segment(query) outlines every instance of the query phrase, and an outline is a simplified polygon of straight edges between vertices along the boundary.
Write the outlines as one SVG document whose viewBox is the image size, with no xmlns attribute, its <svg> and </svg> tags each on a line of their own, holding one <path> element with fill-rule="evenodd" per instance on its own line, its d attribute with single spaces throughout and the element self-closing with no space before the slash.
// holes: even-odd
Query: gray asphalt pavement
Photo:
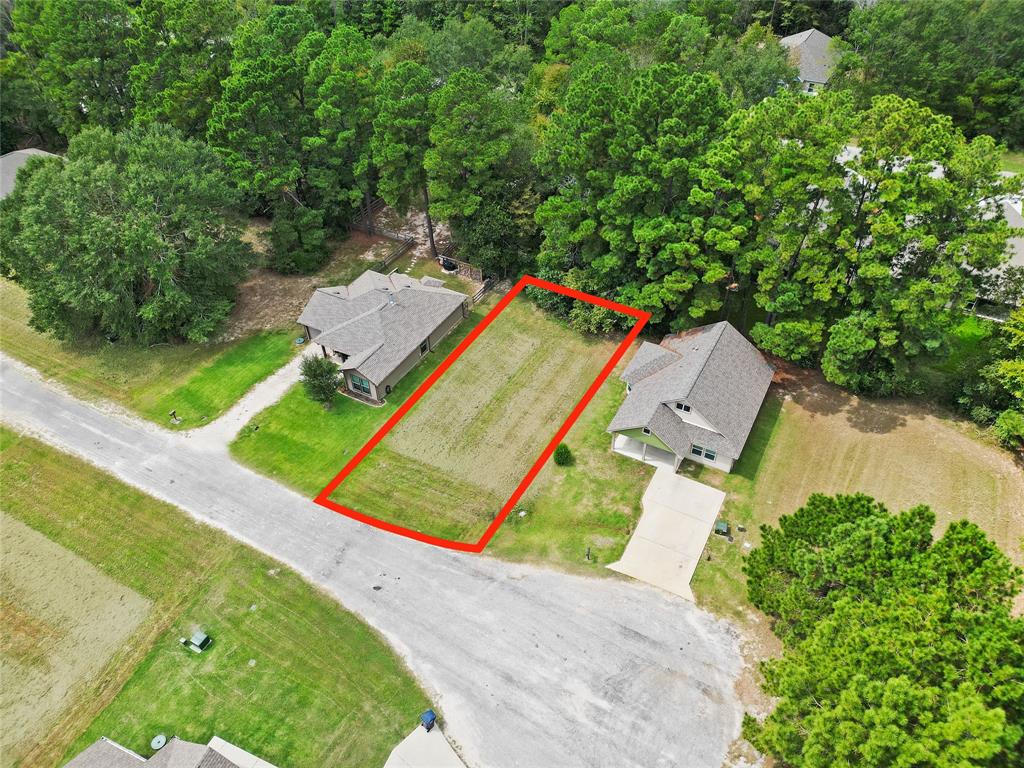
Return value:
<svg viewBox="0 0 1024 768">
<path fill-rule="evenodd" d="M 741 666 L 737 635 L 729 625 L 678 598 L 629 581 L 585 578 L 444 550 L 379 531 L 329 511 L 234 462 L 225 451 L 197 444 L 116 410 L 78 401 L 6 357 L 0 358 L 0 417 L 7 426 L 34 434 L 258 548 L 305 575 L 385 635 L 443 711 L 446 731 L 471 767 L 718 768 L 740 727 L 741 709 L 732 686 Z"/>
</svg>

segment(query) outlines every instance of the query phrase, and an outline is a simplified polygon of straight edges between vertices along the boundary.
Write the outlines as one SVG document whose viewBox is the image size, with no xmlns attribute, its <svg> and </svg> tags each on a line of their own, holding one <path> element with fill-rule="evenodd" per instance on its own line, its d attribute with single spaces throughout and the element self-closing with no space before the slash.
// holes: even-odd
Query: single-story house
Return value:
<svg viewBox="0 0 1024 768">
<path fill-rule="evenodd" d="M 613 450 L 646 461 L 656 457 L 663 463 L 671 462 L 676 471 L 685 458 L 729 472 L 740 456 L 773 377 L 774 369 L 750 341 L 725 321 L 689 330 L 667 337 L 659 344 L 644 342 L 619 377 L 627 384 L 627 396 L 607 428 L 613 435 Z"/>
<path fill-rule="evenodd" d="M 138 768 L 141 764 L 153 768 L 276 768 L 273 765 L 215 736 L 207 745 L 190 742 L 172 736 L 151 758 L 147 759 L 105 737 L 99 739 L 66 764 L 65 768 Z"/>
<path fill-rule="evenodd" d="M 373 271 L 367 271 L 349 285 L 321 288 L 315 291 L 298 319 L 308 340 L 320 346 L 324 357 L 332 360 L 342 369 L 346 388 L 352 393 L 375 402 L 381 402 L 404 376 L 456 326 L 468 315 L 470 307 L 469 296 L 444 287 L 443 281 L 427 276 L 418 280 L 400 273 L 386 275 Z"/>
<path fill-rule="evenodd" d="M 32 157 L 59 157 L 61 156 L 39 149 L 30 148 L 10 152 L 0 156 L 0 199 L 4 198 L 12 192 L 15 186 L 18 170 L 26 164 Z"/>
<path fill-rule="evenodd" d="M 816 29 L 813 28 L 782 38 L 779 43 L 790 51 L 790 61 L 797 67 L 803 92 L 814 93 L 822 89 L 827 83 L 831 75 L 835 62 L 835 54 L 832 48 L 832 38 Z"/>
</svg>

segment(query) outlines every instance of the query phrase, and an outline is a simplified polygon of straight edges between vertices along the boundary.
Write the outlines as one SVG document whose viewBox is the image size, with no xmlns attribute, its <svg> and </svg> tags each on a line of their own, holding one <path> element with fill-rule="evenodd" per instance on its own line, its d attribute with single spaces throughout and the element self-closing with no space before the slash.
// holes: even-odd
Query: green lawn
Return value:
<svg viewBox="0 0 1024 768">
<path fill-rule="evenodd" d="M 1020 174 L 1024 174 L 1024 152 L 1007 152 L 1003 155 L 1002 164 L 1004 170 Z"/>
<path fill-rule="evenodd" d="M 571 466 L 560 467 L 549 461 L 521 505 L 524 517 L 514 511 L 486 549 L 487 553 L 511 560 L 552 563 L 569 570 L 598 575 L 612 575 L 603 566 L 618 560 L 641 513 L 641 497 L 654 471 L 653 467 L 610 452 L 611 437 L 605 430 L 625 396 L 625 386 L 613 373 L 565 438 L 575 460 Z M 589 547 L 591 560 L 585 559 Z"/>
<path fill-rule="evenodd" d="M 285 363 L 294 352 L 292 330 L 262 333 L 231 344 L 164 344 L 146 348 L 95 340 L 84 342 L 62 342 L 28 327 L 29 314 L 24 291 L 12 282 L 0 279 L 0 347 L 6 353 L 66 385 L 80 396 L 112 400 L 155 422 L 170 427 L 168 412 L 175 407 L 182 421 L 177 428 L 197 427 L 223 413 L 251 387 Z"/>
<path fill-rule="evenodd" d="M 914 360 L 913 372 L 924 385 L 927 396 L 930 400 L 948 401 L 961 378 L 963 372 L 975 368 L 979 368 L 989 362 L 988 342 L 994 337 L 997 326 L 994 322 L 973 315 L 965 316 L 949 337 L 949 350 L 941 355 L 931 356 L 922 356 Z"/>
<path fill-rule="evenodd" d="M 316 495 L 430 373 L 479 322 L 497 301 L 492 294 L 472 309 L 469 316 L 432 352 L 397 385 L 383 407 L 372 407 L 339 394 L 329 410 L 312 401 L 300 386 L 295 386 L 275 405 L 256 415 L 231 445 L 231 452 L 241 462 L 310 496 Z"/>
<path fill-rule="evenodd" d="M 357 468 L 330 495 L 333 501 L 378 519 L 446 538 L 475 543 L 481 536 L 615 350 L 612 340 L 582 335 L 521 296 L 513 300 Z"/>
<path fill-rule="evenodd" d="M 167 505 L 126 486 L 97 469 L 35 441 L 0 429 L 0 475 L 6 511 L 155 603 L 150 615 L 100 677 L 77 695 L 50 734 L 23 763 L 35 765 L 59 765 L 103 734 L 146 756 L 154 733 L 167 733 L 203 743 L 216 734 L 276 764 L 295 768 L 327 766 L 379 766 L 429 702 L 398 658 L 371 629 L 288 569 Z M 185 650 L 176 641 L 200 626 L 215 639 L 209 651 L 199 656 Z"/>
</svg>

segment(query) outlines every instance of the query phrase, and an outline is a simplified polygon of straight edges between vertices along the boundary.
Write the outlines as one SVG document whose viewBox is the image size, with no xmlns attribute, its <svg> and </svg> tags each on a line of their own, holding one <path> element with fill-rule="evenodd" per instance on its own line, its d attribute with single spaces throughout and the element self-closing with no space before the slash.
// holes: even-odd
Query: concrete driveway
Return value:
<svg viewBox="0 0 1024 768">
<path fill-rule="evenodd" d="M 659 466 L 643 496 L 643 513 L 635 531 L 620 560 L 609 568 L 658 587 L 693 602 L 694 598 L 689 585 L 703 550 L 725 498 L 725 493 L 674 473 L 672 469 Z"/>
<path fill-rule="evenodd" d="M 237 465 L 223 449 L 211 449 L 105 406 L 101 408 L 77 400 L 10 359 L 0 356 L 2 421 L 80 457 L 274 557 L 306 576 L 382 633 L 408 664 L 443 715 L 447 734 L 468 766 L 543 768 L 610 766 L 617 768 L 719 768 L 740 727 L 741 709 L 733 685 L 741 666 L 737 633 L 730 625 L 672 595 L 637 583 L 570 576 L 550 570 L 440 549 L 381 531 L 328 511 L 271 480 Z"/>
</svg>

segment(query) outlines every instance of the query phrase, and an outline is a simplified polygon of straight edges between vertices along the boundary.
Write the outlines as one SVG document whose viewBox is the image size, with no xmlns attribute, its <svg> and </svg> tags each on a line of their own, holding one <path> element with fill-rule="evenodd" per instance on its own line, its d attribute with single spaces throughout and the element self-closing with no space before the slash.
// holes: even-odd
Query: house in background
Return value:
<svg viewBox="0 0 1024 768">
<path fill-rule="evenodd" d="M 349 285 L 321 288 L 315 291 L 298 319 L 308 340 L 320 346 L 324 357 L 331 359 L 342 369 L 346 388 L 357 396 L 375 402 L 382 402 L 400 380 L 460 322 L 469 314 L 469 296 L 444 287 L 443 281 L 428 276 L 417 280 L 401 273 L 386 275 L 373 271 L 367 271 Z"/>
<path fill-rule="evenodd" d="M 832 38 L 816 29 L 812 28 L 783 38 L 778 42 L 790 51 L 790 60 L 798 69 L 802 90 L 807 93 L 814 93 L 822 89 L 828 82 L 835 62 L 835 54 L 831 48 Z"/>
<path fill-rule="evenodd" d="M 627 385 L 627 396 L 607 428 L 613 435 L 612 448 L 618 453 L 650 463 L 671 464 L 676 471 L 685 458 L 729 472 L 741 453 L 771 382 L 774 369 L 754 346 L 728 322 L 719 322 L 666 337 L 660 344 L 643 343 L 620 376 Z"/>
<path fill-rule="evenodd" d="M 105 737 L 99 739 L 66 764 L 65 768 L 138 768 L 142 766 L 149 768 L 276 768 L 273 765 L 215 736 L 207 745 L 190 742 L 173 737 L 164 744 L 149 760 Z"/>
<path fill-rule="evenodd" d="M 12 192 L 15 186 L 18 170 L 26 164 L 32 157 L 61 157 L 43 150 L 31 148 L 30 149 L 16 150 L 0 156 L 0 199 L 4 198 Z"/>
</svg>

